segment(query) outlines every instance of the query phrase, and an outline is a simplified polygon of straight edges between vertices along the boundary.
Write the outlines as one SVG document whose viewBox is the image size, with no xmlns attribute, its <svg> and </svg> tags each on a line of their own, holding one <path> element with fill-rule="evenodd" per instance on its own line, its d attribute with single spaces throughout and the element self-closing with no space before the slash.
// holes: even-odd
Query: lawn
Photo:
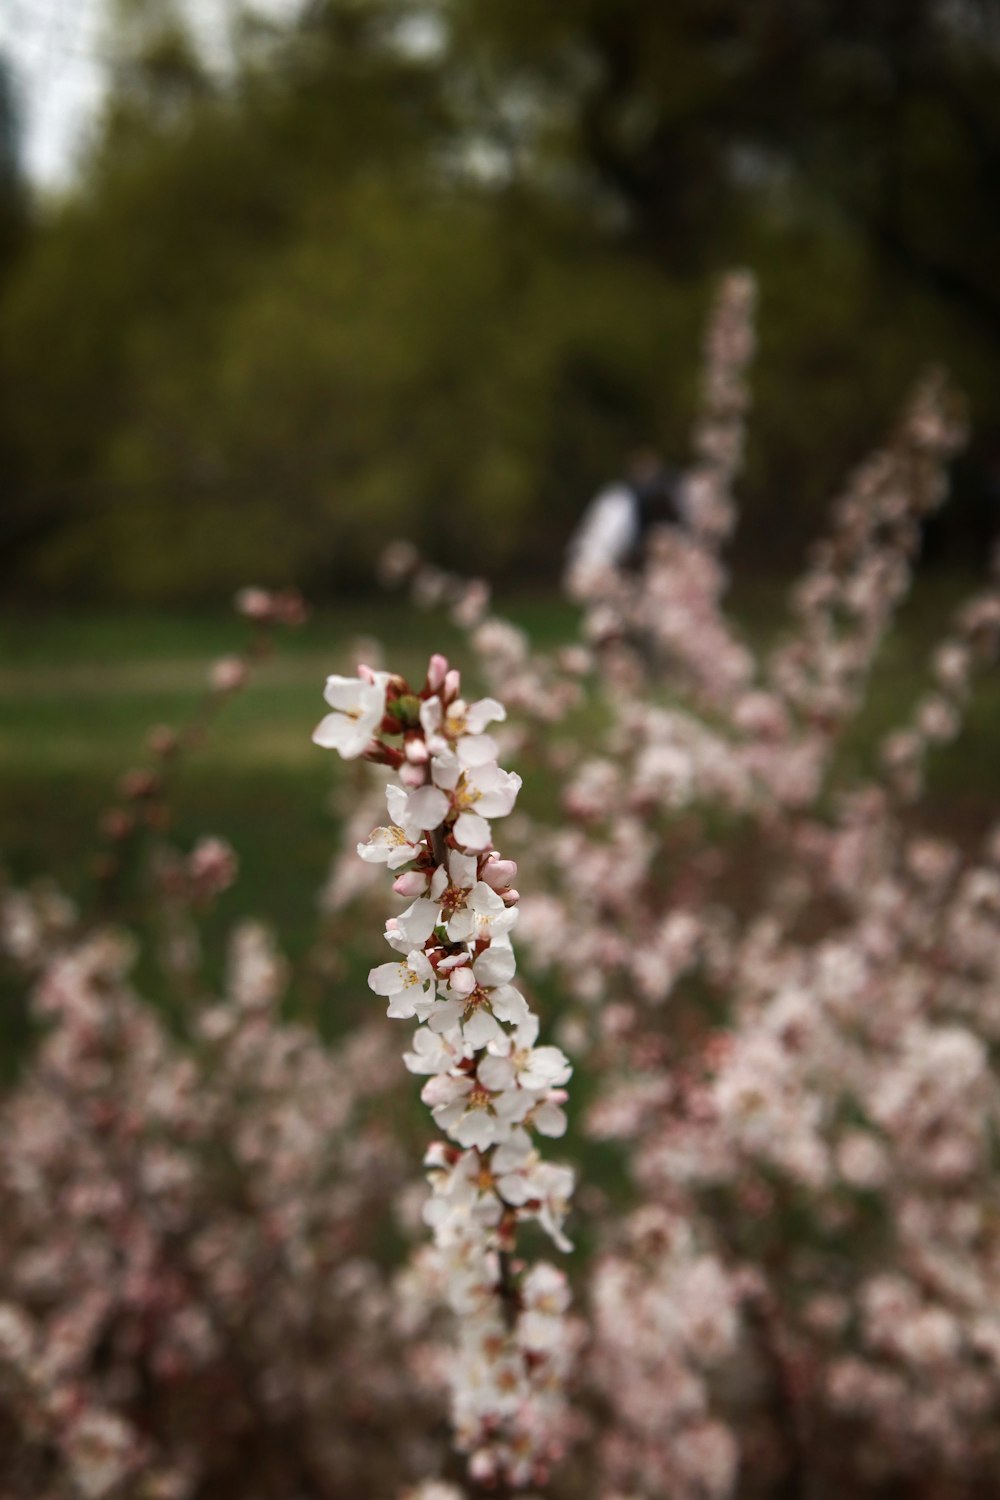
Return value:
<svg viewBox="0 0 1000 1500">
<path fill-rule="evenodd" d="M 99 844 L 98 823 L 122 772 L 143 762 L 144 738 L 154 724 L 182 724 L 198 700 L 212 659 L 237 649 L 245 638 L 243 623 L 231 616 L 100 613 L 0 618 L 0 862 L 18 882 L 50 874 L 86 906 L 93 900 L 92 861 Z M 213 927 L 218 933 L 237 914 L 254 913 L 275 924 L 285 948 L 295 956 L 307 950 L 316 928 L 316 893 L 325 875 L 337 833 L 330 795 L 342 764 L 311 745 L 310 732 L 323 711 L 322 684 L 328 671 L 352 671 L 361 637 L 382 639 L 388 665 L 419 674 L 430 650 L 443 649 L 464 665 L 470 653 L 458 633 L 441 618 L 380 598 L 314 614 L 305 628 L 283 637 L 276 655 L 262 666 L 248 690 L 229 703 L 207 744 L 186 763 L 176 786 L 174 836 L 184 848 L 205 832 L 228 838 L 240 854 L 238 887 L 224 899 Z M 934 574 L 922 581 L 883 651 L 866 712 L 841 757 L 849 774 L 865 768 L 878 734 L 897 720 L 923 688 L 926 657 L 956 601 L 975 586 L 975 580 Z M 995 671 L 981 685 L 971 710 L 967 733 L 934 761 L 927 817 L 932 828 L 956 828 L 964 841 L 974 839 L 998 808 L 997 767 L 1000 762 L 1000 684 Z M 500 607 L 545 645 L 573 638 L 576 613 L 561 601 L 545 597 L 498 602 Z M 756 579 L 735 597 L 734 608 L 753 640 L 764 641 L 779 627 L 781 589 Z"/>
</svg>

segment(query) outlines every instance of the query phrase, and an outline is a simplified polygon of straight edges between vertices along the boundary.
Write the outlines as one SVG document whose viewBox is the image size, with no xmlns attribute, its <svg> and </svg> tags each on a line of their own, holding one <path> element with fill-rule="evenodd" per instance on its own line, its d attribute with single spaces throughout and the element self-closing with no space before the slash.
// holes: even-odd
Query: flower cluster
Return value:
<svg viewBox="0 0 1000 1500">
<path fill-rule="evenodd" d="M 948 463 L 964 436 L 962 405 L 937 371 L 919 382 L 888 442 L 852 476 L 791 600 L 792 626 L 775 649 L 758 657 L 725 614 L 718 544 L 735 516 L 732 491 L 742 445 L 750 288 L 727 283 L 709 336 L 706 408 L 697 426 L 688 522 L 652 538 L 639 576 L 591 578 L 578 646 L 538 654 L 515 628 L 493 616 L 471 624 L 468 636 L 492 692 L 517 683 L 518 744 L 559 780 L 562 804 L 553 816 L 520 817 L 518 856 L 529 871 L 518 933 L 529 967 L 565 996 L 558 1038 L 595 1081 L 585 1131 L 621 1154 L 633 1187 L 632 1213 L 614 1216 L 596 1188 L 587 1192 L 601 1246 L 589 1279 L 591 1338 L 584 1379 L 609 1416 L 594 1431 L 596 1484 L 632 1498 L 885 1492 L 988 1493 L 998 1460 L 997 1187 L 1000 896 L 997 833 L 977 852 L 918 823 L 929 753 L 959 735 L 979 669 L 997 661 L 1000 609 L 995 582 L 959 610 L 904 725 L 883 737 L 872 774 L 847 778 L 839 747 L 857 719 L 880 648 L 912 581 L 922 522 L 945 498 Z M 409 561 L 416 592 L 460 602 L 473 588 Z M 582 700 L 591 708 L 585 734 L 563 722 Z"/>
<path fill-rule="evenodd" d="M 313 734 L 319 745 L 391 766 L 399 777 L 385 788 L 389 820 L 357 847 L 363 861 L 397 871 L 393 889 L 409 904 L 386 924 L 385 938 L 398 957 L 371 970 L 368 984 L 388 1002 L 388 1017 L 420 1023 L 403 1058 L 409 1071 L 426 1079 L 421 1096 L 446 1139 L 433 1142 L 426 1157 L 431 1193 L 423 1214 L 434 1235 L 439 1274 L 458 1327 L 458 1347 L 451 1369 L 452 1407 L 457 1446 L 469 1455 L 470 1475 L 479 1481 L 524 1484 L 539 1476 L 564 1445 L 563 1387 L 572 1350 L 566 1278 L 545 1262 L 529 1267 L 516 1258 L 518 1225 L 534 1219 L 562 1251 L 570 1248 L 562 1226 L 573 1184 L 572 1171 L 543 1159 L 532 1137 L 563 1135 L 570 1064 L 559 1047 L 537 1044 L 540 1023 L 514 982 L 517 965 L 510 937 L 518 916 L 517 867 L 494 849 L 491 821 L 512 811 L 521 779 L 500 767 L 490 726 L 506 717 L 502 704 L 488 697 L 469 704 L 462 698 L 459 673 L 434 655 L 419 692 L 398 676 L 361 667 L 358 678 L 329 677 L 325 696 L 332 710 Z"/>
<path fill-rule="evenodd" d="M 544 651 L 492 609 L 488 587 L 425 565 L 408 545 L 391 548 L 385 570 L 464 629 L 488 698 L 463 697 L 457 672 L 435 655 L 417 688 L 377 665 L 330 679 L 318 739 L 346 760 L 337 791 L 346 848 L 324 890 L 322 937 L 297 974 L 257 923 L 236 926 L 222 984 L 202 953 L 201 917 L 236 874 L 234 851 L 215 838 L 181 851 L 166 844 L 170 775 L 282 624 L 301 617 L 296 598 L 250 590 L 238 600 L 255 642 L 212 667 L 206 700 L 186 730 L 157 729 L 105 821 L 104 912 L 89 922 L 45 879 L 24 890 L 0 882 L 0 955 L 27 986 L 35 1044 L 0 1101 L 0 1492 L 14 1500 L 270 1500 L 277 1495 L 456 1500 L 534 1486 L 550 1500 L 767 1500 L 789 1495 L 960 1499 L 994 1494 L 1000 1455 L 1000 1086 L 1000 832 L 980 800 L 964 828 L 944 794 L 921 806 L 932 752 L 956 737 L 1000 645 L 997 577 L 957 612 L 901 722 L 870 747 L 853 730 L 886 632 L 911 585 L 922 520 L 940 503 L 963 424 L 960 405 L 939 374 L 920 382 L 887 444 L 852 476 L 790 602 L 790 626 L 773 650 L 753 651 L 725 611 L 721 544 L 733 525 L 753 338 L 751 281 L 728 278 L 710 324 L 685 522 L 653 536 L 638 574 L 590 579 L 578 639 Z M 359 907 L 387 869 L 398 901 L 370 987 L 412 1030 L 403 1055 L 440 1132 L 425 1153 L 426 1184 L 387 1026 L 368 1022 L 330 1046 L 303 1023 L 351 972 Z M 566 1151 L 588 1162 L 578 1286 L 590 1333 L 584 1348 L 562 1271 L 527 1256 L 532 1237 L 567 1247 L 563 1224 L 574 1177 L 538 1149 L 565 1130 L 570 1057 L 583 1088 Z M 523 971 L 552 995 L 558 1046 L 541 1045 Z M 515 811 L 520 779 L 500 766 L 501 748 L 552 792 Z M 445 1435 L 448 1392 L 466 1483 Z M 493 846 L 495 821 L 511 814 L 504 843 L 522 870 Z M 129 913 L 130 931 L 108 925 L 107 910 Z"/>
<path fill-rule="evenodd" d="M 0 1275 L 0 1490 L 12 1500 L 177 1500 L 221 1494 L 261 1500 L 277 1494 L 390 1494 L 402 1474 L 418 1475 L 427 1459 L 412 1440 L 439 1420 L 438 1394 L 403 1357 L 391 1281 L 370 1255 L 391 1196 L 405 1181 L 406 1159 L 380 1114 L 394 1072 L 381 1025 L 360 1030 L 334 1050 L 279 1014 L 289 968 L 262 927 L 244 922 L 233 932 L 225 991 L 197 1006 L 188 1039 L 172 1037 L 160 1013 L 132 987 L 135 944 L 114 931 L 64 936 L 43 954 L 25 940 L 32 925 L 50 918 L 52 905 L 11 890 L 0 899 L 0 949 L 9 944 L 19 965 L 38 958 L 31 1008 L 46 1037 L 20 1083 L 0 1102 L 0 1199 L 4 1252 Z"/>
</svg>

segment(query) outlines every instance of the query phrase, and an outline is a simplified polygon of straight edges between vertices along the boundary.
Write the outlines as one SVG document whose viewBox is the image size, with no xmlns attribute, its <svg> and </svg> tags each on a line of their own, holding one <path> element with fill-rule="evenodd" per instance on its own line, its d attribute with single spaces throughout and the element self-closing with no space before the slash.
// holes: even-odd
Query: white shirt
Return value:
<svg viewBox="0 0 1000 1500">
<path fill-rule="evenodd" d="M 632 491 L 620 483 L 601 490 L 589 504 L 569 544 L 567 558 L 567 572 L 574 577 L 621 566 L 639 542 L 640 523 L 636 499 Z"/>
</svg>

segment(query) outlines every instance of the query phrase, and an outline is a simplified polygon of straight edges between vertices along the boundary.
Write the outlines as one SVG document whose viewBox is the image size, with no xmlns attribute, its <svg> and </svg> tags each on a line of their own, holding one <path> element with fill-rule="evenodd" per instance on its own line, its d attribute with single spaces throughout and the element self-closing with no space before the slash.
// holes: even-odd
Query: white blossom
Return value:
<svg viewBox="0 0 1000 1500">
<path fill-rule="evenodd" d="M 345 759 L 357 758 L 367 749 L 383 718 L 386 706 L 386 687 L 390 674 L 376 672 L 372 681 L 332 675 L 327 678 L 324 697 L 334 711 L 320 722 L 312 736 L 314 743 L 324 748 L 334 749 Z"/>
</svg>

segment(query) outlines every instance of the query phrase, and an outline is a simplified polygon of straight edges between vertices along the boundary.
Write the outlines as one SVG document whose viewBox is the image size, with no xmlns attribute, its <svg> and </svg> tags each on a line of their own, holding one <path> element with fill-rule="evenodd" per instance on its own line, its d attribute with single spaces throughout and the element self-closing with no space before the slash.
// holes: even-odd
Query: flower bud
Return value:
<svg viewBox="0 0 1000 1500">
<path fill-rule="evenodd" d="M 502 894 L 510 885 L 517 873 L 517 865 L 514 860 L 495 858 L 487 861 L 481 872 L 481 879 L 495 891 Z"/>
<path fill-rule="evenodd" d="M 460 967 L 453 970 L 449 978 L 450 988 L 456 997 L 464 997 L 472 993 L 476 987 L 476 979 L 470 967 Z"/>
<path fill-rule="evenodd" d="M 237 612 L 250 619 L 261 621 L 269 618 L 272 610 L 272 597 L 269 592 L 258 587 L 251 587 L 242 588 L 235 597 L 234 605 Z"/>
<path fill-rule="evenodd" d="M 178 747 L 178 737 L 176 731 L 165 725 L 154 726 L 149 734 L 147 742 L 151 753 L 160 757 L 166 757 L 174 753 Z"/>
<path fill-rule="evenodd" d="M 210 666 L 209 677 L 210 686 L 217 692 L 230 692 L 242 686 L 247 676 L 247 668 L 245 663 L 239 656 L 221 657 Z"/>
<path fill-rule="evenodd" d="M 427 674 L 427 688 L 432 693 L 437 693 L 441 689 L 449 669 L 448 659 L 440 653 L 434 653 L 430 659 Z"/>
</svg>

